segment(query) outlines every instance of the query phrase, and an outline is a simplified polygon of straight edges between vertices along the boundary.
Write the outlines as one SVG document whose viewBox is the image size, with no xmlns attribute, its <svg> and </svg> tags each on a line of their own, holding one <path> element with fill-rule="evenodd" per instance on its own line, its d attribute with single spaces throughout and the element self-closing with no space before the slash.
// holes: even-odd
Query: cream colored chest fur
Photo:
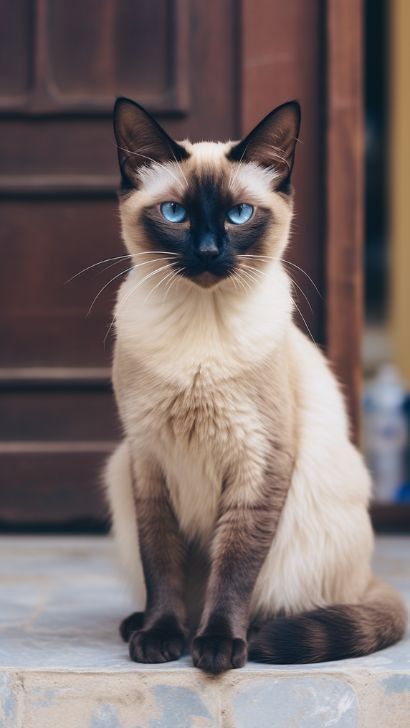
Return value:
<svg viewBox="0 0 410 728">
<path fill-rule="evenodd" d="M 120 360 L 116 368 L 117 389 L 121 413 L 125 423 L 128 436 L 142 457 L 152 456 L 160 465 L 165 475 L 180 525 L 189 537 L 197 536 L 204 540 L 210 538 L 216 518 L 222 485 L 228 475 L 241 469 L 243 476 L 257 480 L 263 467 L 268 443 L 268 434 L 257 402 L 249 389 L 239 380 L 219 380 L 211 365 L 202 363 L 190 377 L 186 377 L 185 386 L 165 383 L 136 364 L 130 377 L 130 366 L 123 372 Z"/>
</svg>

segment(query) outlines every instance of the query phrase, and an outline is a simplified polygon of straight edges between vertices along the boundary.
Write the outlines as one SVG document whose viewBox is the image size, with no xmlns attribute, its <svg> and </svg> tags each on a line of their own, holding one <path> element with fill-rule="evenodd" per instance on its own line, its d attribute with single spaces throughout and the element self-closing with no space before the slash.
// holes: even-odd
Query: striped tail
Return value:
<svg viewBox="0 0 410 728">
<path fill-rule="evenodd" d="M 342 604 L 316 609 L 292 616 L 267 620 L 252 628 L 249 637 L 249 659 L 259 662 L 274 664 L 290 664 L 311 663 L 363 656 L 392 645 L 403 637 L 406 628 L 407 618 L 406 609 L 398 594 L 386 584 L 375 580 L 371 584 L 365 594 L 361 604 Z"/>
</svg>

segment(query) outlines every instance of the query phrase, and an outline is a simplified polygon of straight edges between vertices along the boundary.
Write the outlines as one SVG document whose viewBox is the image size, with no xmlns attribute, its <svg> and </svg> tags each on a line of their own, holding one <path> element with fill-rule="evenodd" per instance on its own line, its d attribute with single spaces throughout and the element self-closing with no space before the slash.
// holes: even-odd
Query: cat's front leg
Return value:
<svg viewBox="0 0 410 728">
<path fill-rule="evenodd" d="M 138 662 L 157 663 L 178 659 L 182 653 L 186 639 L 186 614 L 183 596 L 184 584 L 185 546 L 170 501 L 164 477 L 158 465 L 152 462 L 133 464 L 133 481 L 141 557 L 144 571 L 147 595 L 147 601 L 142 626 L 129 636 L 129 650 L 131 659 Z"/>
<path fill-rule="evenodd" d="M 289 487 L 291 474 L 291 460 L 286 455 L 278 459 L 279 466 L 275 473 L 268 471 L 259 486 L 233 481 L 224 491 L 221 510 L 212 547 L 212 565 L 206 592 L 204 608 L 198 631 L 192 643 L 192 653 L 194 665 L 208 672 L 219 673 L 229 669 L 243 667 L 247 658 L 247 634 L 249 623 L 249 607 L 254 586 L 262 564 L 272 543 Z"/>
</svg>

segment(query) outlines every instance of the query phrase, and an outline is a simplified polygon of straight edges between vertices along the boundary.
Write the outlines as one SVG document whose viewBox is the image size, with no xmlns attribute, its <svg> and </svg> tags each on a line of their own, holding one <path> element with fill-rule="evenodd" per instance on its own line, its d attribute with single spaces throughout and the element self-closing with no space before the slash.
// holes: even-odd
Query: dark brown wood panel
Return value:
<svg viewBox="0 0 410 728">
<path fill-rule="evenodd" d="M 324 290 L 323 223 L 323 124 L 322 111 L 324 102 L 323 73 L 323 3 L 319 0 L 292 0 L 286 3 L 270 2 L 255 3 L 250 0 L 243 0 L 242 119 L 243 131 L 248 131 L 264 115 L 281 103 L 295 98 L 300 101 L 302 109 L 302 123 L 300 141 L 297 146 L 294 181 L 295 191 L 295 213 L 290 244 L 284 257 L 294 265 L 287 265 L 288 272 L 296 283 L 295 298 L 300 311 L 299 322 L 302 329 L 317 340 L 323 342 L 323 301 L 315 287 L 323 294 Z"/>
<path fill-rule="evenodd" d="M 4 200 L 0 205 L 0 214 L 2 221 L 3 264 L 0 270 L 0 332 L 2 343 L 0 350 L 0 365 L 4 367 L 57 366 L 63 367 L 110 366 L 110 339 L 103 343 L 111 318 L 111 312 L 115 298 L 115 286 L 119 279 L 108 286 L 87 316 L 89 308 L 98 292 L 109 280 L 128 267 L 121 259 L 106 271 L 107 265 L 99 266 L 67 283 L 68 279 L 79 271 L 98 261 L 124 254 L 120 241 L 116 201 L 101 199 L 78 199 Z"/>
<path fill-rule="evenodd" d="M 39 183 L 43 177 L 58 176 L 63 180 L 69 178 L 81 184 L 83 177 L 91 189 L 100 176 L 110 176 L 112 193 L 114 193 L 117 181 L 116 168 L 116 151 L 111 126 L 105 119 L 78 119 L 22 118 L 14 120 L 5 117 L 1 122 L 0 151 L 1 166 L 0 175 L 3 190 L 7 191 L 9 183 L 15 191 L 15 180 L 19 178 L 26 187 L 31 182 L 35 190 L 35 185 Z"/>
<path fill-rule="evenodd" d="M 15 393 L 10 388 L 1 394 L 0 443 L 7 449 L 9 443 L 21 443 L 23 448 L 25 442 L 96 442 L 100 441 L 110 443 L 118 440 L 121 434 L 113 394 L 102 389 L 95 391 L 68 388 L 62 391 L 60 387 L 55 391 L 36 388 L 30 391 L 19 391 L 15 385 Z"/>
<path fill-rule="evenodd" d="M 0 107 L 6 104 L 20 105 L 27 96 L 32 82 L 32 4 L 30 0 L 0 0 L 0 92 Z"/>
<path fill-rule="evenodd" d="M 363 153 L 363 80 L 362 76 L 363 32 L 363 9 L 361 0 L 328 1 L 327 6 L 327 51 L 326 56 L 327 78 L 326 151 L 326 234 L 325 240 L 326 260 L 326 347 L 347 398 L 354 437 L 359 441 L 362 374 L 361 349 L 363 306 L 363 238 L 364 234 L 363 215 L 364 204 Z"/>
<path fill-rule="evenodd" d="M 0 520 L 40 523 L 101 517 L 97 484 L 104 458 L 120 435 L 109 384 L 110 340 L 104 343 L 119 280 L 114 280 L 99 297 L 89 318 L 86 313 L 95 296 L 108 280 L 127 267 L 124 261 L 106 270 L 96 268 L 66 284 L 72 275 L 100 260 L 125 254 L 120 240 L 116 198 L 118 172 L 111 120 L 111 107 L 117 94 L 126 94 L 149 106 L 176 138 L 230 138 L 238 136 L 237 63 L 240 39 L 236 0 L 140 0 L 109 0 L 103 3 L 92 0 L 72 4 L 57 0 L 18 1 L 14 4 L 0 3 L 0 22 L 4 44 L 0 54 L 3 65 L 0 86 L 0 215 L 2 221 L 0 285 L 0 472 L 1 483 Z"/>
<path fill-rule="evenodd" d="M 7 452 L 2 447 L 1 456 L 1 494 L 0 527 L 11 523 L 28 525 L 43 524 L 63 524 L 71 522 L 94 520 L 99 521 L 103 526 L 107 521 L 107 514 L 102 489 L 101 473 L 104 462 L 112 448 L 96 443 L 85 442 L 82 447 L 76 443 L 63 443 L 56 447 L 46 446 L 34 441 L 30 449 L 24 444 L 15 452 Z"/>
<path fill-rule="evenodd" d="M 187 18 L 189 7 L 187 0 L 175 0 L 171 2 L 153 2 L 149 0 L 138 0 L 138 6 L 128 0 L 111 1 L 85 0 L 80 3 L 68 3 L 64 0 L 54 0 L 48 3 L 46 18 L 48 29 L 46 51 L 49 71 L 48 86 L 55 103 L 69 107 L 91 105 L 107 111 L 111 109 L 113 96 L 119 92 L 125 95 L 132 95 L 137 87 L 140 101 L 154 109 L 173 111 L 185 111 L 188 105 L 187 64 L 188 25 Z M 153 29 L 155 29 L 155 42 L 153 42 Z M 71 57 L 71 63 L 67 64 L 67 57 Z"/>
</svg>

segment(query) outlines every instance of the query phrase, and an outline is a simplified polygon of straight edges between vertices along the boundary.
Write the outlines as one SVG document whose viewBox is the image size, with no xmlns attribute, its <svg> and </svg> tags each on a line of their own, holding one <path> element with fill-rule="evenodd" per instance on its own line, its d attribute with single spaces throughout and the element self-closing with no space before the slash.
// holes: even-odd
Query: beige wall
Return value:
<svg viewBox="0 0 410 728">
<path fill-rule="evenodd" d="M 390 326 L 394 357 L 409 386 L 410 384 L 410 0 L 390 0 L 389 6 L 391 15 L 390 30 L 390 180 L 389 188 L 390 221 Z"/>
</svg>

